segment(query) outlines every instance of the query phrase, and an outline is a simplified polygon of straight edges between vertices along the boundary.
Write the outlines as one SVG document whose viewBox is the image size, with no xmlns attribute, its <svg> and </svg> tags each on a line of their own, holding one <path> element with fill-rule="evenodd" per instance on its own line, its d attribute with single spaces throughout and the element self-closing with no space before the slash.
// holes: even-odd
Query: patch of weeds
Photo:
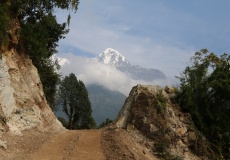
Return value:
<svg viewBox="0 0 230 160">
<path fill-rule="evenodd" d="M 7 118 L 4 116 L 0 115 L 0 119 L 5 125 L 7 122 Z"/>
<path fill-rule="evenodd" d="M 166 138 L 162 138 L 156 143 L 155 144 L 155 150 L 160 153 L 162 153 L 166 152 L 168 147 L 169 147 L 170 141 L 170 140 Z"/>
<path fill-rule="evenodd" d="M 169 152 L 165 152 L 163 153 L 157 153 L 156 156 L 162 160 L 183 160 L 183 157 L 176 155 L 174 155 Z"/>
<path fill-rule="evenodd" d="M 209 159 L 222 160 L 226 160 L 223 157 L 222 152 L 219 147 L 220 146 L 217 146 L 207 140 L 201 131 L 200 131 L 195 127 L 194 123 L 191 123 L 188 128 L 189 131 L 191 131 L 195 132 L 196 137 L 195 140 L 192 140 L 188 143 L 190 143 L 189 147 L 190 151 L 191 151 L 195 154 L 199 156 L 204 156 L 208 158 Z"/>
<path fill-rule="evenodd" d="M 166 138 L 161 138 L 156 144 L 155 142 L 154 149 L 155 155 L 159 158 L 163 160 L 182 160 L 184 159 L 180 156 L 171 154 L 168 150 L 170 144 L 170 140 Z"/>
<path fill-rule="evenodd" d="M 165 97 L 162 92 L 163 91 L 159 91 L 156 95 L 156 102 L 157 112 L 160 114 L 164 114 L 166 111 L 167 106 L 168 102 L 167 98 L 165 98 Z"/>
</svg>

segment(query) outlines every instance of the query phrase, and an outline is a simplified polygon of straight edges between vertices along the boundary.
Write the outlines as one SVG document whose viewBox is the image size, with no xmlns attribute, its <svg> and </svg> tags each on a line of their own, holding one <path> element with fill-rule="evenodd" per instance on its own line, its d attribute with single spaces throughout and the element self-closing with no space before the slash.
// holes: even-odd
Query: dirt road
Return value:
<svg viewBox="0 0 230 160">
<path fill-rule="evenodd" d="M 38 133 L 36 132 L 24 133 L 24 136 L 20 137 L 20 136 L 7 136 L 8 146 L 7 150 L 0 149 L 0 159 L 5 160 L 103 160 L 105 159 L 102 148 L 101 143 L 101 130 L 77 130 L 73 131 L 69 130 L 64 130 L 58 133 Z"/>
<path fill-rule="evenodd" d="M 154 160 L 157 158 L 153 157 L 147 150 L 135 142 L 131 139 L 126 131 L 119 129 L 99 129 L 97 130 L 63 130 L 59 132 L 55 133 L 45 132 L 40 132 L 33 130 L 27 131 L 23 133 L 23 136 L 17 136 L 10 134 L 5 136 L 7 143 L 7 149 L 0 148 L 0 160 Z"/>
<path fill-rule="evenodd" d="M 30 158 L 34 160 L 66 160 L 101 160 L 105 159 L 103 155 L 103 152 L 101 146 L 101 130 L 84 130 L 72 131 L 66 130 L 62 132 L 53 137 L 48 141 L 41 146 L 39 151 L 36 153 L 31 157 Z"/>
</svg>

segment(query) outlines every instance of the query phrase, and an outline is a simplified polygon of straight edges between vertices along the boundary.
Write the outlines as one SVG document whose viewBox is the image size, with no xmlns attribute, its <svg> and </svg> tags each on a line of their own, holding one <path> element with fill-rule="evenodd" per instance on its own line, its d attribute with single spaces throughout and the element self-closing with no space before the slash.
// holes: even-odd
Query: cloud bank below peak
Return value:
<svg viewBox="0 0 230 160">
<path fill-rule="evenodd" d="M 65 76 L 69 75 L 70 73 L 74 73 L 77 77 L 77 78 L 81 80 L 87 85 L 93 84 L 97 84 L 114 91 L 118 91 L 122 93 L 127 96 L 129 93 L 132 87 L 138 84 L 148 84 L 164 86 L 169 83 L 167 80 L 163 81 L 155 81 L 149 82 L 138 80 L 134 80 L 129 77 L 122 72 L 118 70 L 114 67 L 97 62 L 93 61 L 90 61 L 89 59 L 77 56 L 71 53 L 67 53 L 67 54 L 58 55 L 62 60 L 64 59 L 68 60 L 69 63 L 65 63 L 65 64 L 61 66 L 60 72 Z"/>
</svg>

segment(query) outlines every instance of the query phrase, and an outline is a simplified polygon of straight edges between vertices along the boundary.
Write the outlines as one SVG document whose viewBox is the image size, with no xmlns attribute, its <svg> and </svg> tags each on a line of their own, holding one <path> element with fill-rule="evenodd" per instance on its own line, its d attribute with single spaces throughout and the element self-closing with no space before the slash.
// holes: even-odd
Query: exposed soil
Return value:
<svg viewBox="0 0 230 160">
<path fill-rule="evenodd" d="M 34 131 L 30 131 L 24 132 L 24 136 L 20 136 L 8 135 L 7 138 L 8 146 L 7 150 L 0 149 L 0 159 L 3 160 L 63 160 L 103 160 L 105 159 L 101 145 L 101 130 L 77 130 L 73 131 L 69 130 L 64 130 L 57 133 L 43 133 Z"/>
<path fill-rule="evenodd" d="M 9 133 L 4 136 L 7 143 L 7 149 L 0 148 L 0 159 L 3 160 L 69 160 L 107 160 L 105 159 L 114 160 L 126 160 L 133 159 L 137 160 L 154 159 L 151 155 L 140 146 L 130 139 L 126 131 L 119 129 L 102 129 L 97 130 L 64 130 L 57 133 L 47 133 L 41 132 L 34 130 L 27 131 L 23 133 L 23 136 L 16 136 Z"/>
</svg>

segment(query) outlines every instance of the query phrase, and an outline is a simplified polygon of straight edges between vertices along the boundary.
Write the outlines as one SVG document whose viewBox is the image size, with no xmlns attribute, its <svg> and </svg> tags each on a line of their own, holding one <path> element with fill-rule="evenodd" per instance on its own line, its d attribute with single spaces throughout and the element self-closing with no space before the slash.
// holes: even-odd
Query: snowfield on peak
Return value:
<svg viewBox="0 0 230 160">
<path fill-rule="evenodd" d="M 130 64 L 129 63 L 123 55 L 116 50 L 111 48 L 107 48 L 106 50 L 97 56 L 94 60 L 97 62 L 98 62 L 111 65 L 112 66 L 121 66 L 126 64 Z"/>
</svg>

